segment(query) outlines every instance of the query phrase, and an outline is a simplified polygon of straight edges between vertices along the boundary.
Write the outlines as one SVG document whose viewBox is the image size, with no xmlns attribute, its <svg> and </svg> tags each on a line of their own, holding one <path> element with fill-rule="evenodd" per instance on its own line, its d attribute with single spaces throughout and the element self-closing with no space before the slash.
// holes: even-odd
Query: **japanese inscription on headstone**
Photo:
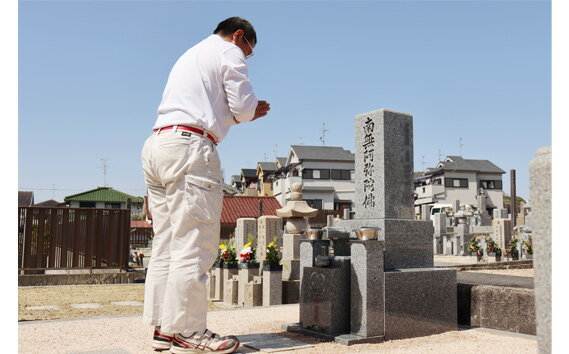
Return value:
<svg viewBox="0 0 569 354">
<path fill-rule="evenodd" d="M 375 207 L 375 197 L 374 193 L 375 189 L 375 182 L 373 177 L 374 163 L 373 155 L 374 151 L 375 139 L 373 135 L 375 124 L 369 116 L 365 121 L 363 126 L 364 136 L 362 147 L 363 147 L 363 163 L 364 167 L 363 171 L 364 179 L 363 183 L 364 197 L 363 205 L 366 209 L 369 207 Z"/>
</svg>

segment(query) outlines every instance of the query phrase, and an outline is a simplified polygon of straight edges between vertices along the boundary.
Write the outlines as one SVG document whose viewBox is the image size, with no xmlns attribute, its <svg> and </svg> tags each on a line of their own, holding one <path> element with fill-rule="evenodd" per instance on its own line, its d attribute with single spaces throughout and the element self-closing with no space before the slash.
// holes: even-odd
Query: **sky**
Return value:
<svg viewBox="0 0 569 354">
<path fill-rule="evenodd" d="M 258 38 L 254 56 L 248 60 L 250 76 L 257 97 L 272 103 L 268 117 L 232 128 L 225 140 L 218 146 L 226 183 L 243 168 L 255 168 L 258 161 L 271 161 L 277 156 L 285 156 L 293 144 L 320 145 L 325 123 L 324 144 L 354 151 L 354 116 L 381 108 L 410 113 L 414 118 L 414 170 L 433 167 L 447 155 L 460 155 L 468 159 L 488 159 L 508 173 L 503 175 L 505 195 L 510 193 L 510 169 L 516 169 L 518 195 L 529 199 L 529 165 L 538 148 L 551 145 L 551 3 L 547 1 L 162 1 L 20 1 L 18 20 L 18 190 L 33 190 L 36 203 L 53 198 L 62 202 L 64 197 L 106 185 L 138 197 L 146 194 L 139 155 L 143 144 L 150 134 L 170 68 L 186 50 L 212 33 L 218 23 L 229 16 L 242 16 L 254 24 Z"/>
</svg>

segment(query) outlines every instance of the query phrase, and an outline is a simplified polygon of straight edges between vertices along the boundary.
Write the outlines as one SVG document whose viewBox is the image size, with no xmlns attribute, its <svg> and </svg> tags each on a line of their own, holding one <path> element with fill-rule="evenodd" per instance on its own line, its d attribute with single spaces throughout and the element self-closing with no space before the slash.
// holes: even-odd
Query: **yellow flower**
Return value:
<svg viewBox="0 0 569 354">
<path fill-rule="evenodd" d="M 276 246 L 275 242 L 270 242 L 272 243 L 269 243 L 268 247 L 276 248 Z"/>
<path fill-rule="evenodd" d="M 224 244 L 220 244 L 219 249 L 224 250 L 226 250 L 226 246 Z"/>
<path fill-rule="evenodd" d="M 250 242 L 248 242 L 248 243 L 244 245 L 244 248 L 249 247 L 253 244 Z"/>
</svg>

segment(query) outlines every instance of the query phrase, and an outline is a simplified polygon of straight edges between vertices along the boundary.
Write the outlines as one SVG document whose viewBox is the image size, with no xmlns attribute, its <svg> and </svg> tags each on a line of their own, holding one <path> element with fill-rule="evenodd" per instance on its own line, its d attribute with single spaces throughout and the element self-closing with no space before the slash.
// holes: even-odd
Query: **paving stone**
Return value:
<svg viewBox="0 0 569 354">
<path fill-rule="evenodd" d="M 80 304 L 71 304 L 71 307 L 76 308 L 100 308 L 103 306 L 97 303 L 82 303 Z"/>
<path fill-rule="evenodd" d="M 261 351 L 270 353 L 275 352 L 308 348 L 314 347 L 314 345 L 308 344 L 277 335 L 273 334 L 253 334 L 251 335 L 237 336 L 242 345 Z"/>
<path fill-rule="evenodd" d="M 26 307 L 26 310 L 57 310 L 61 309 L 57 306 L 55 305 L 47 305 L 43 306 L 30 306 Z"/>
<path fill-rule="evenodd" d="M 140 302 L 136 301 L 123 301 L 119 302 L 112 302 L 113 305 L 126 306 L 142 306 L 144 305 Z"/>
</svg>

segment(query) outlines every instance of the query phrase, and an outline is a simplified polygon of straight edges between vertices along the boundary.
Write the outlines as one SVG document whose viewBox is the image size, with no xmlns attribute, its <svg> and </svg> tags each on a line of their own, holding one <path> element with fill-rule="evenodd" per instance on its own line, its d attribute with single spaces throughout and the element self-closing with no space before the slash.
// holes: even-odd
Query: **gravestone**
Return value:
<svg viewBox="0 0 569 354">
<path fill-rule="evenodd" d="M 509 248 L 510 242 L 512 238 L 512 228 L 511 219 L 495 219 L 492 221 L 493 233 L 493 239 L 502 250 Z"/>
<path fill-rule="evenodd" d="M 508 219 L 508 210 L 503 208 L 497 208 L 493 209 L 493 219 Z"/>
<path fill-rule="evenodd" d="M 262 284 L 263 287 L 262 292 L 262 306 L 278 305 L 282 304 L 283 292 L 282 270 L 282 266 L 274 266 L 266 265 L 263 270 L 262 277 L 263 277 Z"/>
<path fill-rule="evenodd" d="M 253 280 L 245 284 L 245 288 L 244 307 L 262 306 L 262 293 L 263 289 L 261 277 L 255 276 Z"/>
<path fill-rule="evenodd" d="M 355 177 L 355 215 L 353 219 L 340 221 L 340 227 L 350 231 L 356 228 L 368 226 L 381 228 L 379 238 L 385 241 L 385 269 L 392 269 L 422 267 L 433 267 L 433 223 L 429 220 L 415 220 L 414 209 L 413 162 L 413 124 L 411 115 L 384 109 L 358 115 L 355 119 L 356 136 Z"/>
<path fill-rule="evenodd" d="M 237 305 L 238 299 L 238 282 L 237 276 L 233 276 L 233 277 L 225 282 L 224 287 L 224 291 L 223 302 L 230 305 Z"/>
<path fill-rule="evenodd" d="M 234 265 L 223 264 L 222 269 L 222 284 L 223 284 L 220 288 L 222 292 L 222 298 L 223 302 L 230 304 L 237 304 L 237 284 L 232 283 L 231 280 L 238 275 L 238 269 L 236 264 Z M 231 282 L 233 288 L 229 289 L 224 288 Z"/>
<path fill-rule="evenodd" d="M 238 252 L 242 249 L 247 242 L 250 235 L 253 236 L 254 242 L 253 246 L 255 246 L 257 238 L 257 220 L 254 218 L 238 218 L 236 222 L 235 237 L 235 248 Z"/>
<path fill-rule="evenodd" d="M 214 268 L 215 281 L 215 285 L 213 301 L 222 301 L 223 297 L 223 288 L 224 284 L 223 275 L 223 269 L 221 265 L 216 265 Z"/>
<path fill-rule="evenodd" d="M 245 302 L 246 293 L 245 289 L 248 283 L 254 279 L 252 277 L 259 276 L 260 270 L 260 264 L 239 263 L 238 268 L 239 268 L 238 275 L 239 284 L 238 285 L 238 297 L 237 304 L 240 306 L 244 306 Z"/>
<path fill-rule="evenodd" d="M 277 248 L 282 247 L 283 243 L 281 234 L 282 226 L 282 220 L 279 216 L 262 216 L 257 219 L 257 247 L 256 252 L 257 261 L 261 263 L 265 260 L 267 253 L 266 249 L 268 244 L 273 241 L 273 239 L 277 238 Z"/>
<path fill-rule="evenodd" d="M 374 337 L 381 337 L 382 342 L 385 331 L 384 322 L 385 322 L 384 303 L 385 282 L 383 278 L 383 242 L 372 240 L 367 241 L 353 241 L 351 245 L 351 262 L 352 266 L 351 283 L 351 333 L 363 337 L 373 338 Z"/>
<path fill-rule="evenodd" d="M 350 254 L 345 256 L 328 256 L 329 264 L 315 260 L 312 267 L 303 267 L 300 313 L 301 323 L 286 329 L 329 339 L 345 345 L 434 334 L 454 329 L 457 325 L 456 300 L 456 270 L 433 268 L 433 223 L 429 220 L 415 220 L 413 191 L 413 150 L 412 115 L 381 109 L 356 116 L 356 154 L 355 158 L 356 192 L 354 199 L 355 212 L 348 218 L 334 223 L 334 228 L 351 233 Z M 364 227 L 379 227 L 378 240 L 357 241 L 353 230 Z M 314 255 L 314 249 L 308 241 L 301 241 L 301 261 L 309 264 Z M 341 303 L 337 296 L 347 288 L 349 305 Z M 341 330 L 341 335 L 331 336 Z M 349 319 L 346 324 L 346 308 Z"/>
<path fill-rule="evenodd" d="M 539 353 L 551 353 L 552 348 L 551 344 L 552 292 L 551 286 L 552 270 L 551 250 L 552 244 L 552 226 L 551 222 L 552 194 L 551 147 L 537 149 L 536 157 L 530 162 L 530 189 L 532 208 L 532 221 L 533 245 L 535 258 L 533 262 L 535 271 L 536 327 L 537 332 Z"/>
<path fill-rule="evenodd" d="M 211 269 L 208 273 L 208 279 L 206 285 L 208 300 L 212 301 L 215 300 L 215 292 L 216 282 L 215 269 Z"/>
</svg>

